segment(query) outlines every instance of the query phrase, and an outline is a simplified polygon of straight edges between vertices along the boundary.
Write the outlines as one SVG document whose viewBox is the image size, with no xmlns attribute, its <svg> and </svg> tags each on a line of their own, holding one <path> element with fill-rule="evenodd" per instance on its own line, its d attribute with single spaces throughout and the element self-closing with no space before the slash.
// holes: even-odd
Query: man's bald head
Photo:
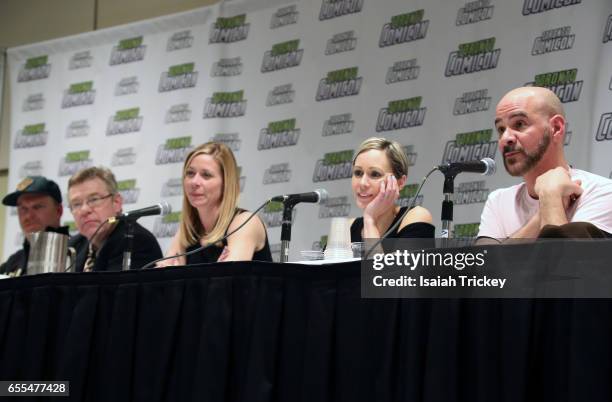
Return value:
<svg viewBox="0 0 612 402">
<path fill-rule="evenodd" d="M 503 98 L 499 101 L 498 106 L 510 101 L 515 101 L 522 99 L 530 105 L 533 111 L 541 113 L 545 116 L 550 117 L 557 115 L 562 115 L 565 119 L 565 114 L 563 106 L 560 100 L 554 92 L 546 88 L 532 86 L 534 87 L 520 87 L 512 90 L 505 94 Z"/>
</svg>

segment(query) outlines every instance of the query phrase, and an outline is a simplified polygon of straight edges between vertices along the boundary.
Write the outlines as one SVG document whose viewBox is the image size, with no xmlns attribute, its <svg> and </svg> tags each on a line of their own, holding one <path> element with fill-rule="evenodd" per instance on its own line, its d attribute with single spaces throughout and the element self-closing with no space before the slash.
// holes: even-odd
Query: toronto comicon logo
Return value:
<svg viewBox="0 0 612 402">
<path fill-rule="evenodd" d="M 580 4 L 582 0 L 524 0 L 522 14 L 526 16 L 527 15 L 545 12 L 553 10 L 559 8 Z"/>
<path fill-rule="evenodd" d="M 163 183 L 161 193 L 161 197 L 165 198 L 170 197 L 181 196 L 183 193 L 183 183 L 182 178 L 172 178 Z"/>
<path fill-rule="evenodd" d="M 247 101 L 244 97 L 244 91 L 242 90 L 232 92 L 214 92 L 212 97 L 206 99 L 203 117 L 204 119 L 211 118 L 222 118 L 237 117 L 245 115 L 247 106 Z"/>
<path fill-rule="evenodd" d="M 347 217 L 350 215 L 351 205 L 348 196 L 341 196 L 339 197 L 331 197 L 327 199 L 327 201 L 320 205 L 318 217 L 322 219 L 337 217 Z"/>
<path fill-rule="evenodd" d="M 458 44 L 458 51 L 454 51 L 450 53 L 445 70 L 445 76 L 448 77 L 473 73 L 485 70 L 494 69 L 498 66 L 501 49 L 495 49 L 495 37 L 462 44 Z"/>
<path fill-rule="evenodd" d="M 313 174 L 313 183 L 320 182 L 337 180 L 349 178 L 352 176 L 352 168 L 353 150 L 344 150 L 346 151 L 333 152 L 324 154 L 323 159 L 317 160 Z"/>
<path fill-rule="evenodd" d="M 224 144 L 234 152 L 240 151 L 241 143 L 242 142 L 240 138 L 239 133 L 216 133 L 211 139 L 211 141 L 219 142 Z"/>
<path fill-rule="evenodd" d="M 121 96 L 138 93 L 139 87 L 138 76 L 133 76 L 131 77 L 127 77 L 120 80 L 116 85 L 114 95 L 117 96 Z"/>
<path fill-rule="evenodd" d="M 272 46 L 272 49 L 264 52 L 264 55 L 261 68 L 261 73 L 271 72 L 292 67 L 295 67 L 300 65 L 303 55 L 304 50 L 299 48 L 300 39 L 278 43 Z"/>
<path fill-rule="evenodd" d="M 455 205 L 469 205 L 474 204 L 483 203 L 487 200 L 490 190 L 486 186 L 486 181 L 482 180 L 483 181 L 476 181 L 460 183 L 458 187 L 455 188 L 454 199 Z"/>
<path fill-rule="evenodd" d="M 531 54 L 535 56 L 549 53 L 557 51 L 572 49 L 575 41 L 575 34 L 572 34 L 570 25 L 563 27 L 546 30 L 534 40 L 534 42 Z"/>
<path fill-rule="evenodd" d="M 209 40 L 209 44 L 218 43 L 230 43 L 240 41 L 246 39 L 248 36 L 250 24 L 246 22 L 246 13 L 232 17 L 226 18 L 219 17 L 211 28 Z"/>
<path fill-rule="evenodd" d="M 91 52 L 89 51 L 84 51 L 75 53 L 71 58 L 69 62 L 69 69 L 72 70 L 86 68 L 91 67 L 93 60 L 93 56 L 91 56 Z"/>
<path fill-rule="evenodd" d="M 416 163 L 416 159 L 417 161 L 418 154 L 414 149 L 414 145 L 405 145 L 407 146 L 402 146 L 402 148 L 406 156 L 408 162 L 408 166 L 414 166 Z"/>
<path fill-rule="evenodd" d="M 266 128 L 261 129 L 257 149 L 260 150 L 264 150 L 282 147 L 286 147 L 296 145 L 300 135 L 301 129 L 296 127 L 296 118 L 270 122 Z"/>
<path fill-rule="evenodd" d="M 263 180 L 264 185 L 281 183 L 288 182 L 291 180 L 292 171 L 291 170 L 288 161 L 287 163 L 273 164 L 269 168 L 265 170 Z"/>
<path fill-rule="evenodd" d="M 401 189 L 399 197 L 397 201 L 397 205 L 401 207 L 407 207 L 412 205 L 412 204 L 420 206 L 423 204 L 424 197 L 423 194 L 416 195 L 420 184 L 418 183 L 414 183 L 410 184 L 407 184 Z"/>
<path fill-rule="evenodd" d="M 357 13 L 361 11 L 363 7 L 363 0 L 323 0 L 320 11 L 319 16 L 320 21 L 336 18 L 342 16 L 353 13 Z"/>
<path fill-rule="evenodd" d="M 417 59 L 415 58 L 413 59 L 395 62 L 388 70 L 386 75 L 385 82 L 387 84 L 393 84 L 393 83 L 417 79 L 420 71 L 420 67 L 417 63 Z"/>
<path fill-rule="evenodd" d="M 113 154 L 111 162 L 111 166 L 115 167 L 116 166 L 122 166 L 131 165 L 135 163 L 137 154 L 132 146 L 127 148 L 123 148 L 119 149 Z"/>
<path fill-rule="evenodd" d="M 22 109 L 23 112 L 26 112 L 38 110 L 42 110 L 45 105 L 45 99 L 43 93 L 38 93 L 27 96 L 24 101 Z"/>
<path fill-rule="evenodd" d="M 37 160 L 35 161 L 31 161 L 27 162 L 23 165 L 21 167 L 19 171 L 19 178 L 23 179 L 28 176 L 41 176 L 43 171 L 44 171 L 42 161 Z"/>
<path fill-rule="evenodd" d="M 213 64 L 211 71 L 211 77 L 220 77 L 237 76 L 241 74 L 243 70 L 243 64 L 240 57 L 233 58 L 223 58 Z"/>
<path fill-rule="evenodd" d="M 185 122 L 190 121 L 191 117 L 191 111 L 189 103 L 183 103 L 181 104 L 174 105 L 166 112 L 165 119 L 165 123 L 168 124 L 180 122 Z"/>
<path fill-rule="evenodd" d="M 30 148 L 35 147 L 42 146 L 46 145 L 48 137 L 48 131 L 45 130 L 46 124 L 44 123 L 39 123 L 37 124 L 27 125 L 22 129 L 17 131 L 14 145 L 14 149 L 25 148 Z"/>
<path fill-rule="evenodd" d="M 428 30 L 429 20 L 423 20 L 424 14 L 424 9 L 413 11 L 413 12 L 397 15 L 392 17 L 390 22 L 384 24 L 379 41 L 379 48 L 396 45 L 413 41 L 425 38 Z"/>
<path fill-rule="evenodd" d="M 48 63 L 48 58 L 47 54 L 42 56 L 34 57 L 26 60 L 24 64 L 21 68 L 19 72 L 17 82 L 24 82 L 48 78 L 50 74 L 51 70 L 51 64 Z"/>
<path fill-rule="evenodd" d="M 583 85 L 583 80 L 576 81 L 578 69 L 568 69 L 559 71 L 537 74 L 534 78 L 533 82 L 526 83 L 527 86 L 534 86 L 548 88 L 556 94 L 563 103 L 578 101 L 580 96 Z"/>
<path fill-rule="evenodd" d="M 269 92 L 266 101 L 266 106 L 273 106 L 283 104 L 288 104 L 293 102 L 295 97 L 295 92 L 293 89 L 293 84 L 289 83 L 290 84 L 286 84 L 274 87 L 272 91 Z"/>
<path fill-rule="evenodd" d="M 166 238 L 173 237 L 178 230 L 180 221 L 180 212 L 174 212 L 164 216 L 156 218 L 154 225 L 153 232 L 156 238 Z"/>
<path fill-rule="evenodd" d="M 475 238 L 478 234 L 480 222 L 476 223 L 470 223 L 458 224 L 454 225 L 454 237 L 458 239 L 470 239 Z"/>
<path fill-rule="evenodd" d="M 498 144 L 497 140 L 493 138 L 493 129 L 486 129 L 475 131 L 462 133 L 458 133 L 454 140 L 448 141 L 445 147 L 442 158 L 442 163 L 451 163 L 478 160 L 487 157 L 494 159 L 498 148 Z"/>
<path fill-rule="evenodd" d="M 146 52 L 146 45 L 143 45 L 143 37 L 141 36 L 121 40 L 117 45 L 113 47 L 111 54 L 109 65 L 113 66 L 114 65 L 125 64 L 137 61 L 143 60 Z"/>
<path fill-rule="evenodd" d="M 126 180 L 118 181 L 117 184 L 118 192 L 121 194 L 124 204 L 134 204 L 138 202 L 140 192 L 140 188 L 135 187 L 137 182 L 136 179 L 128 179 Z"/>
<path fill-rule="evenodd" d="M 269 202 L 264 209 L 259 215 L 262 220 L 268 228 L 278 227 L 282 226 L 284 205 L 282 202 Z M 295 221 L 296 213 L 297 209 L 292 210 L 292 221 Z"/>
<path fill-rule="evenodd" d="M 603 43 L 607 43 L 608 41 L 612 40 L 612 15 L 609 15 L 607 21 L 603 37 Z"/>
<path fill-rule="evenodd" d="M 352 113 L 343 113 L 345 114 L 334 115 L 330 116 L 330 118 L 324 122 L 322 136 L 328 136 L 344 134 L 352 133 L 353 131 L 355 122 L 352 118 Z"/>
<path fill-rule="evenodd" d="M 116 111 L 114 116 L 109 117 L 106 133 L 107 136 L 109 136 L 134 132 L 139 132 L 142 126 L 143 121 L 143 117 L 139 115 L 140 108 L 139 107 Z"/>
<path fill-rule="evenodd" d="M 274 29 L 293 24 L 297 23 L 299 15 L 296 4 L 290 6 L 284 7 L 277 10 L 272 16 L 270 27 L 272 29 Z"/>
<path fill-rule="evenodd" d="M 83 169 L 93 166 L 93 161 L 90 157 L 90 150 L 84 150 L 82 151 L 70 152 L 65 155 L 65 157 L 60 160 L 59 175 L 61 177 L 74 175 L 77 172 Z"/>
<path fill-rule="evenodd" d="M 90 127 L 89 123 L 85 118 L 80 120 L 72 121 L 68 126 L 66 130 L 66 138 L 71 138 L 88 136 L 90 131 Z"/>
<path fill-rule="evenodd" d="M 376 124 L 376 132 L 390 131 L 423 125 L 427 108 L 422 106 L 422 97 L 419 97 L 390 101 L 386 107 L 380 109 Z"/>
<path fill-rule="evenodd" d="M 351 51 L 355 49 L 357 45 L 357 39 L 355 36 L 355 31 L 349 31 L 337 34 L 327 41 L 327 43 L 325 51 L 325 55 L 331 55 L 344 52 Z"/>
<path fill-rule="evenodd" d="M 462 115 L 474 113 L 489 110 L 491 102 L 491 97 L 488 96 L 488 89 L 482 89 L 463 93 L 461 97 L 455 99 L 453 110 L 453 115 Z"/>
<path fill-rule="evenodd" d="M 159 145 L 156 157 L 155 164 L 158 165 L 177 163 L 184 161 L 187 155 L 193 148 L 191 144 L 192 136 L 186 136 L 167 139 L 164 144 Z"/>
<path fill-rule="evenodd" d="M 487 20 L 492 18 L 494 9 L 494 6 L 490 5 L 492 1 L 488 0 L 479 0 L 466 3 L 464 7 L 463 7 L 458 10 L 457 17 L 455 23 L 458 26 L 469 24 L 477 23 L 481 21 Z"/>
<path fill-rule="evenodd" d="M 94 82 L 92 81 L 87 81 L 85 82 L 77 83 L 73 84 L 66 90 L 64 90 L 62 102 L 62 108 L 68 108 L 85 105 L 93 104 L 95 100 L 96 92 L 93 88 Z"/>
<path fill-rule="evenodd" d="M 595 141 L 603 141 L 612 140 L 612 112 L 608 112 L 601 115 L 596 134 Z"/>
<path fill-rule="evenodd" d="M 168 53 L 169 52 L 178 50 L 182 49 L 191 48 L 193 43 L 194 38 L 190 30 L 186 30 L 180 32 L 174 33 L 168 40 L 166 49 Z"/>
<path fill-rule="evenodd" d="M 363 81 L 363 77 L 358 76 L 358 67 L 344 68 L 346 69 L 335 70 L 327 73 L 326 77 L 322 78 L 319 83 L 316 95 L 316 101 L 323 101 L 342 97 L 358 95 Z"/>
<path fill-rule="evenodd" d="M 195 64 L 193 63 L 187 63 L 171 66 L 168 71 L 162 72 L 158 88 L 158 92 L 164 92 L 187 88 L 195 87 L 197 83 L 198 72 L 194 70 Z"/>
</svg>

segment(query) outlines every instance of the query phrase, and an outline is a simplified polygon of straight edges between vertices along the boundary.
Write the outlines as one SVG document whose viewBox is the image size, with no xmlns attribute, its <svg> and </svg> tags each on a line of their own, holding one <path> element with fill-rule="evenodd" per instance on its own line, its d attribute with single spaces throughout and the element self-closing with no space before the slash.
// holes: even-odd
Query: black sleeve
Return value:
<svg viewBox="0 0 612 402">
<path fill-rule="evenodd" d="M 163 255 L 161 249 L 157 240 L 153 234 L 145 228 L 139 225 L 135 229 L 135 233 L 131 265 L 131 269 L 138 269 L 149 263 L 162 257 Z"/>
<path fill-rule="evenodd" d="M 404 227 L 398 231 L 397 238 L 435 238 L 435 227 L 431 224 L 423 222 L 414 222 Z"/>
</svg>

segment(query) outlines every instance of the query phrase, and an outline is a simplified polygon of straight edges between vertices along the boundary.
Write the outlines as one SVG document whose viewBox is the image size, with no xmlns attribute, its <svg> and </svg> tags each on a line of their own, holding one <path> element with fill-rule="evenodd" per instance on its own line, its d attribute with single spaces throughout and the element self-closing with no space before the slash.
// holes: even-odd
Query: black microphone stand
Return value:
<svg viewBox="0 0 612 402">
<path fill-rule="evenodd" d="M 131 261 L 131 257 L 133 248 L 134 230 L 134 219 L 128 219 L 130 218 L 126 219 L 125 218 L 126 230 L 124 237 L 126 246 L 125 246 L 123 254 L 122 269 L 124 271 L 130 270 Z"/>
<path fill-rule="evenodd" d="M 445 177 L 444 181 L 443 190 L 444 199 L 442 203 L 441 219 L 442 223 L 442 231 L 441 235 L 443 247 L 448 247 L 449 239 L 453 237 L 452 233 L 453 211 L 454 180 L 458 172 L 453 169 L 441 170 Z"/>
<path fill-rule="evenodd" d="M 283 205 L 283 215 L 281 231 L 281 247 L 280 262 L 284 263 L 288 262 L 290 239 L 291 241 L 291 234 L 292 216 L 293 208 L 295 204 L 289 200 L 286 200 Z"/>
</svg>

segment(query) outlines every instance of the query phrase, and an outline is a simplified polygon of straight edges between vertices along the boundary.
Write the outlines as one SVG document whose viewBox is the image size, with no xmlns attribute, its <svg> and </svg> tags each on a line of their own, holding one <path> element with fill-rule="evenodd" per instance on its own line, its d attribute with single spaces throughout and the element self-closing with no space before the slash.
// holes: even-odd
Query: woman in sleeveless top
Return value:
<svg viewBox="0 0 612 402">
<path fill-rule="evenodd" d="M 399 219 L 407 207 L 401 208 L 395 204 L 399 197 L 400 191 L 406 183 L 408 170 L 408 160 L 400 144 L 395 141 L 374 137 L 364 141 L 360 146 L 353 160 L 352 188 L 357 206 L 363 210 L 362 217 L 355 219 L 351 226 L 351 242 L 358 242 L 364 239 L 378 239 Z M 428 210 L 420 206 L 416 206 L 406 214 L 399 225 L 388 237 L 393 238 L 433 238 L 436 230 L 432 224 L 432 216 Z"/>
<path fill-rule="evenodd" d="M 223 143 L 209 142 L 199 146 L 189 153 L 183 166 L 183 205 L 179 229 L 172 242 L 166 256 L 181 254 L 207 244 L 215 243 L 203 251 L 187 256 L 164 261 L 162 265 L 181 265 L 205 262 L 249 260 L 272 261 L 265 225 L 257 216 L 248 221 L 243 227 L 225 240 L 221 240 L 226 234 L 231 232 L 247 221 L 251 213 L 237 207 L 237 201 L 240 190 L 238 168 L 232 151 Z"/>
</svg>

